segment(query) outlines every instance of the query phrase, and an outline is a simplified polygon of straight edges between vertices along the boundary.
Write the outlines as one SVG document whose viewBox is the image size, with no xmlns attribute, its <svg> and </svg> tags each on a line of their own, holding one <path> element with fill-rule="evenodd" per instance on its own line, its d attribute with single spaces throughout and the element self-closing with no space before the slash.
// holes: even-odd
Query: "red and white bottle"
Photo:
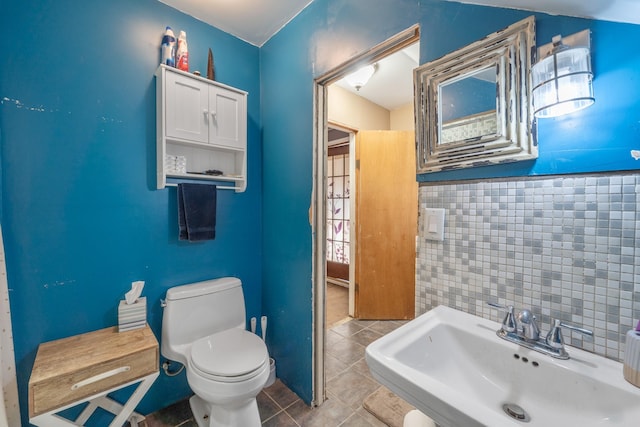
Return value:
<svg viewBox="0 0 640 427">
<path fill-rule="evenodd" d="M 185 31 L 180 31 L 177 43 L 176 58 L 176 64 L 177 68 L 183 71 L 187 72 L 189 71 L 188 58 L 188 48 Z"/>
</svg>

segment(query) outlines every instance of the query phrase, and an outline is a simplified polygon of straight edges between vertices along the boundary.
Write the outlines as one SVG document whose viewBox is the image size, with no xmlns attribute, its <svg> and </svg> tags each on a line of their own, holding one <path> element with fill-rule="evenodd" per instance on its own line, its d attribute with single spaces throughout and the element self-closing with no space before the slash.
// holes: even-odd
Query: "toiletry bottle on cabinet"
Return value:
<svg viewBox="0 0 640 427">
<path fill-rule="evenodd" d="M 168 66 L 175 67 L 175 51 L 176 39 L 171 27 L 167 26 L 164 34 L 162 39 L 161 48 L 161 63 Z"/>
<path fill-rule="evenodd" d="M 189 71 L 188 58 L 188 48 L 185 31 L 180 31 L 177 43 L 176 58 L 176 67 L 181 70 L 187 72 Z"/>
</svg>

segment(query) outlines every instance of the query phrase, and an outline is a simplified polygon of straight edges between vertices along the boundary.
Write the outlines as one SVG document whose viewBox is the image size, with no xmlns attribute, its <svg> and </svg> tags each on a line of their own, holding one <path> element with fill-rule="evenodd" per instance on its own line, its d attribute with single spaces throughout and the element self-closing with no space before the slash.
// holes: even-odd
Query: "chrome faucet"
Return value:
<svg viewBox="0 0 640 427">
<path fill-rule="evenodd" d="M 519 330 L 521 336 L 525 339 L 529 341 L 536 341 L 539 339 L 540 331 L 536 321 L 536 317 L 529 310 L 525 309 L 518 314 L 517 318 L 519 322 L 520 326 Z"/>
<path fill-rule="evenodd" d="M 540 336 L 540 331 L 535 317 L 530 310 L 525 309 L 519 312 L 517 316 L 514 313 L 514 307 L 510 305 L 506 306 L 490 302 L 487 305 L 506 311 L 501 327 L 496 333 L 499 337 L 509 341 L 550 356 L 561 359 L 569 359 L 569 355 L 564 347 L 564 341 L 562 335 L 561 328 L 564 327 L 589 336 L 594 336 L 592 331 L 562 322 L 558 319 L 554 319 L 554 325 L 543 340 Z"/>
</svg>

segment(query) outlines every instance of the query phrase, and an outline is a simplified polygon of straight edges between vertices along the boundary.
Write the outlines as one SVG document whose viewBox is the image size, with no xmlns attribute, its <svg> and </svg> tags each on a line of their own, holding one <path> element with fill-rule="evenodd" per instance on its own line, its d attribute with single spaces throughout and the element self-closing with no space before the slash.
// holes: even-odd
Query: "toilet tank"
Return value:
<svg viewBox="0 0 640 427">
<path fill-rule="evenodd" d="M 164 357 L 186 364 L 187 351 L 191 344 L 200 338 L 225 330 L 233 328 L 240 328 L 245 329 L 246 315 L 243 293 L 240 280 L 232 277 L 227 277 L 173 287 L 167 290 L 163 315 L 162 326 L 161 352 Z"/>
</svg>

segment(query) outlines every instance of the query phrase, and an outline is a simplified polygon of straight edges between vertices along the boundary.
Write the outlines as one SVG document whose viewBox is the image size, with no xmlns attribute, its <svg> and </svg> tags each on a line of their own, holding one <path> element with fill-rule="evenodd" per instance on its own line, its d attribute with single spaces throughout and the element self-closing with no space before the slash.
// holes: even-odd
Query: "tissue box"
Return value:
<svg viewBox="0 0 640 427">
<path fill-rule="evenodd" d="M 625 352 L 623 364 L 623 374 L 625 379 L 632 384 L 640 388 L 640 332 L 633 330 L 627 331 Z"/>
<path fill-rule="evenodd" d="M 118 307 L 118 331 L 121 332 L 132 330 L 144 327 L 146 324 L 146 297 L 140 297 L 134 304 L 127 304 L 125 300 L 121 300 Z"/>
</svg>

